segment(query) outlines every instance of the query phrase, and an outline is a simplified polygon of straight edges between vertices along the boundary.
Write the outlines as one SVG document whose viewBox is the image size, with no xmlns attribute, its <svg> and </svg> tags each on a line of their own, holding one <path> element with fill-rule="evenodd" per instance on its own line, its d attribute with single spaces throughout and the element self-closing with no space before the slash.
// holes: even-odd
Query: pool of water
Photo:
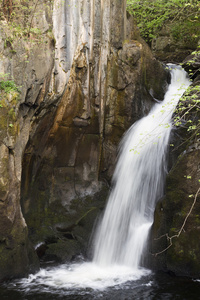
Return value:
<svg viewBox="0 0 200 300">
<path fill-rule="evenodd" d="M 27 278 L 15 280 L 0 285 L 0 300 L 18 300 L 22 299 L 27 300 L 47 300 L 64 299 L 69 300 L 104 299 L 108 300 L 151 299 L 168 299 L 193 300 L 200 299 L 200 281 L 184 278 L 177 278 L 161 272 L 154 273 L 146 269 L 133 270 L 126 267 L 114 266 L 111 268 L 105 268 L 98 267 L 91 263 L 63 265 L 57 267 L 50 267 L 40 270 L 36 275 L 31 275 Z"/>
</svg>

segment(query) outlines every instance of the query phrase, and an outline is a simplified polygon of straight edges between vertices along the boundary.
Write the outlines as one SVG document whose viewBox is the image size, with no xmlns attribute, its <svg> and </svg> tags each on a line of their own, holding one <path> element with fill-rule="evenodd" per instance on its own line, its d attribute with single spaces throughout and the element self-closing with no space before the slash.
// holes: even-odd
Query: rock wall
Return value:
<svg viewBox="0 0 200 300">
<path fill-rule="evenodd" d="M 44 10 L 43 16 L 40 21 L 40 25 L 43 41 L 39 44 L 33 34 L 27 39 L 22 36 L 16 36 L 16 29 L 9 25 L 7 19 L 1 15 L 0 28 L 0 76 L 1 83 L 9 83 L 9 80 L 13 79 L 21 92 L 11 90 L 7 92 L 1 86 L 0 93 L 0 157 L 1 155 L 0 168 L 1 179 L 0 188 L 0 212 L 1 216 L 0 227 L 0 280 L 7 278 L 14 277 L 34 271 L 39 267 L 38 259 L 28 238 L 28 231 L 26 223 L 22 215 L 20 202 L 21 188 L 22 156 L 29 137 L 29 133 L 31 129 L 31 121 L 37 109 L 43 100 L 48 88 L 51 73 L 53 65 L 53 45 L 51 40 L 44 33 L 51 27 L 51 23 L 47 23 L 48 15 Z M 43 63 L 48 61 L 48 64 Z"/>
<path fill-rule="evenodd" d="M 155 213 L 155 219 L 152 230 L 151 251 L 154 255 L 151 258 L 152 267 L 173 273 L 176 275 L 195 277 L 199 278 L 200 270 L 199 260 L 200 248 L 199 240 L 200 232 L 200 208 L 199 204 L 200 194 L 200 167 L 199 163 L 200 159 L 200 145 L 199 136 L 200 132 L 199 123 L 199 110 L 198 103 L 200 99 L 200 94 L 199 90 L 200 84 L 199 68 L 200 56 L 198 54 L 191 56 L 184 60 L 184 65 L 186 69 L 193 73 L 193 80 L 192 89 L 184 104 L 185 108 L 182 113 L 184 116 L 178 129 L 175 130 L 172 142 L 175 146 L 171 154 L 171 158 L 173 158 L 172 168 L 168 175 L 166 185 L 166 195 L 157 205 Z M 194 129 L 190 130 L 191 124 Z"/>
<path fill-rule="evenodd" d="M 64 38 L 61 44 L 66 43 L 64 50 L 60 45 L 60 39 L 56 44 L 56 57 L 63 57 L 55 61 L 57 70 L 54 74 L 60 93 L 61 83 L 60 78 L 64 78 L 65 72 L 69 72 L 67 80 L 67 85 L 62 94 L 57 108 L 44 114 L 37 116 L 24 154 L 22 186 L 22 207 L 29 229 L 31 239 L 34 243 L 45 242 L 48 248 L 43 258 L 45 260 L 53 254 L 55 259 L 61 261 L 66 259 L 67 252 L 73 243 L 75 251 L 69 251 L 68 259 L 81 252 L 85 254 L 96 215 L 105 205 L 106 195 L 113 171 L 117 155 L 117 147 L 124 132 L 135 121 L 147 113 L 153 104 L 155 98 L 162 99 L 167 84 L 168 74 L 160 63 L 155 60 L 146 44 L 138 37 L 130 20 L 126 20 L 125 3 L 121 2 L 103 2 L 95 1 L 95 6 L 90 2 L 86 2 L 77 10 L 79 23 L 78 32 L 79 36 L 71 67 L 68 71 L 63 52 L 69 47 L 73 49 Z M 69 14 L 75 14 L 72 6 L 72 10 L 65 12 L 70 20 Z M 72 21 L 71 34 L 71 42 L 74 33 Z M 93 22 L 93 13 L 95 17 L 94 26 L 89 22 Z M 118 21 L 114 19 L 114 15 L 119 15 Z M 127 36 L 126 32 L 132 32 L 132 35 Z M 155 79 L 159 73 L 159 81 Z M 58 252 L 58 248 L 64 250 Z M 90 21 L 86 22 L 85 18 Z M 77 221 L 81 219 L 81 223 Z"/>
<path fill-rule="evenodd" d="M 161 61 L 175 63 L 180 63 L 189 55 L 198 48 L 199 42 L 198 27 L 196 24 L 196 29 L 189 27 L 189 23 L 182 23 L 182 27 L 180 21 L 176 22 L 178 23 L 174 22 L 167 22 L 152 41 L 151 44 L 151 49 L 156 58 Z M 190 29 L 191 34 L 188 33 Z M 185 29 L 184 27 L 185 24 Z"/>
<path fill-rule="evenodd" d="M 66 261 L 81 253 L 85 253 L 96 215 L 104 205 L 117 154 L 117 146 L 124 131 L 135 121 L 147 113 L 154 102 L 154 98 L 161 100 L 169 80 L 168 72 L 155 60 L 146 44 L 140 39 L 131 19 L 126 13 L 126 2 L 119 0 L 95 0 L 67 1 L 55 0 L 52 9 L 47 9 L 45 2 L 41 1 L 34 11 L 39 12 L 31 17 L 31 24 L 41 29 L 42 40 L 34 33 L 28 32 L 19 39 L 14 38 L 8 43 L 7 38 L 11 33 L 6 19 L 1 20 L 1 51 L 0 64 L 2 73 L 9 73 L 21 90 L 19 95 L 2 92 L 0 113 L 1 159 L 0 207 L 2 216 L 0 226 L 0 280 L 14 276 L 21 276 L 36 269 L 38 265 L 35 253 L 29 241 L 36 245 L 42 243 L 37 252 L 44 260 Z"/>
</svg>

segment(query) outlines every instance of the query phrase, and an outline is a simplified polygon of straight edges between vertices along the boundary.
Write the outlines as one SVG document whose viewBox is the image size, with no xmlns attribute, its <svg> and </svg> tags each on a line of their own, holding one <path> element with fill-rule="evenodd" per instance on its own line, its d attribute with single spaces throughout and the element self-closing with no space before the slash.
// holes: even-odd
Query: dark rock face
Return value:
<svg viewBox="0 0 200 300">
<path fill-rule="evenodd" d="M 50 79 L 49 79 L 53 64 L 52 45 L 50 40 L 46 37 L 43 43 L 33 45 L 34 41 L 30 39 L 29 40 L 17 39 L 13 40 L 12 45 L 5 43 L 7 37 L 12 35 L 6 20 L 1 19 L 0 24 L 0 70 L 1 76 L 0 80 L 4 82 L 13 78 L 20 91 L 11 90 L 7 93 L 4 89 L 0 89 L 0 191 L 0 281 L 12 277 L 18 277 L 36 271 L 39 267 L 38 259 L 33 247 L 28 237 L 28 229 L 21 211 L 20 199 L 21 189 L 21 169 L 23 152 L 28 139 L 30 128 L 30 123 L 33 116 L 38 107 L 44 99 Z M 49 64 L 45 65 L 41 69 L 41 62 L 48 60 Z M 8 74 L 4 78 L 1 74 Z"/>
<path fill-rule="evenodd" d="M 200 194 L 198 193 L 199 185 L 200 165 L 199 167 L 200 149 L 194 149 L 184 154 L 179 160 L 170 173 L 167 180 L 167 190 L 165 198 L 157 206 L 155 216 L 155 221 L 153 229 L 153 237 L 160 239 L 153 241 L 153 253 L 159 253 L 166 249 L 163 253 L 159 254 L 154 258 L 158 268 L 173 272 L 177 275 L 182 275 L 194 277 L 198 277 L 200 268 L 199 261 L 200 245 L 199 240 L 200 232 L 199 221 L 200 223 L 199 214 L 200 208 L 199 204 Z M 170 237 L 175 236 L 172 240 L 172 246 L 167 250 L 170 241 L 166 239 L 165 233 Z M 190 210 L 196 198 L 196 201 L 194 207 L 190 214 Z M 184 228 L 180 235 L 178 234 L 185 222 Z"/>
<path fill-rule="evenodd" d="M 113 171 L 117 155 L 117 146 L 125 130 L 135 121 L 148 113 L 154 102 L 154 98 L 161 100 L 169 80 L 168 73 L 159 62 L 155 60 L 146 44 L 140 40 L 130 17 L 126 17 L 125 1 L 91 1 L 80 0 L 74 8 L 67 0 L 64 5 L 55 1 L 57 12 L 52 16 L 40 3 L 37 9 L 44 12 L 43 18 L 34 17 L 33 22 L 42 30 L 42 42 L 38 43 L 33 34 L 30 39 L 13 40 L 12 45 L 4 43 L 10 29 L 5 20 L 1 20 L 0 51 L 1 72 L 10 74 L 20 88 L 20 94 L 4 94 L 1 99 L 0 116 L 0 169 L 1 173 L 0 188 L 0 208 L 1 212 L 0 229 L 0 279 L 22 276 L 37 269 L 39 264 L 32 243 L 36 246 L 40 243 L 44 243 L 43 252 L 39 254 L 44 261 L 49 260 L 64 261 L 72 259 L 81 252 L 85 254 L 96 216 L 101 212 L 108 194 L 108 187 Z"/>
<path fill-rule="evenodd" d="M 90 62 L 90 65 L 84 66 L 84 47 L 73 63 L 68 84 L 66 89 L 55 112 L 46 114 L 40 122 L 40 115 L 36 120 L 37 128 L 28 143 L 24 154 L 22 184 L 22 203 L 23 211 L 29 230 L 31 240 L 35 243 L 43 241 L 51 236 L 57 241 L 53 243 L 47 242 L 48 249 L 45 255 L 56 254 L 58 262 L 68 260 L 81 252 L 85 253 L 95 218 L 104 205 L 108 190 L 106 182 L 110 182 L 117 156 L 117 148 L 122 135 L 134 121 L 148 113 L 154 101 L 150 91 L 161 100 L 168 83 L 168 73 L 160 63 L 154 60 L 147 46 L 137 41 L 127 43 L 119 50 L 111 47 L 111 54 L 106 66 L 107 74 L 104 88 L 105 98 L 99 102 L 99 95 L 94 93 L 95 79 L 92 70 L 97 69 L 96 61 Z M 89 99 L 85 97 L 83 88 L 87 78 L 88 68 L 90 68 L 90 92 Z M 59 230 L 66 222 L 71 224 L 62 234 Z M 153 78 L 157 77 L 157 71 L 160 75 L 159 90 L 157 81 Z M 83 218 L 80 225 L 77 220 Z"/>
<path fill-rule="evenodd" d="M 188 37 L 188 35 L 178 35 L 177 37 L 172 34 L 173 30 L 172 31 L 173 23 L 168 22 L 170 23 L 164 25 L 157 36 L 152 40 L 151 47 L 153 53 L 157 59 L 164 62 L 179 63 L 181 62 L 189 55 L 195 50 L 197 49 L 198 45 L 198 40 L 199 40 L 198 36 L 194 37 L 195 35 L 191 36 L 191 38 Z"/>
<path fill-rule="evenodd" d="M 200 259 L 200 242 L 199 244 L 200 231 L 199 222 L 200 208 L 199 204 L 200 196 L 200 184 L 199 180 L 200 176 L 200 152 L 199 129 L 199 112 L 197 103 L 194 105 L 193 99 L 200 100 L 200 94 L 198 89 L 199 83 L 198 69 L 199 63 L 199 57 L 195 56 L 188 67 L 188 63 L 191 57 L 185 60 L 185 66 L 190 68 L 193 72 L 194 81 L 192 85 L 195 89 L 190 94 L 184 103 L 186 108 L 189 108 L 189 113 L 185 115 L 181 125 L 176 131 L 176 146 L 177 150 L 172 152 L 173 162 L 174 164 L 167 178 L 166 187 L 166 195 L 158 204 L 156 208 L 154 225 L 152 229 L 151 252 L 156 255 L 151 257 L 152 264 L 155 268 L 173 272 L 177 275 L 182 275 L 194 277 L 199 277 L 200 271 L 200 267 L 199 263 Z M 195 130 L 188 130 L 191 125 L 196 126 Z M 186 111 L 184 109 L 182 116 Z M 167 239 L 167 236 L 173 239 Z M 168 247 L 172 242 L 172 246 Z"/>
<path fill-rule="evenodd" d="M 87 48 L 83 45 L 77 49 L 72 66 L 68 83 L 57 108 L 43 115 L 41 120 L 40 113 L 36 118 L 31 135 L 24 154 L 22 184 L 22 202 L 23 212 L 28 225 L 31 240 L 35 243 L 43 241 L 51 235 L 57 243 L 48 243 L 48 255 L 57 253 L 58 260 L 62 261 L 66 260 L 67 251 L 57 251 L 69 247 L 74 249 L 68 257 L 70 259 L 81 251 L 85 253 L 95 218 L 105 204 L 107 185 L 111 178 L 116 160 L 118 144 L 124 132 L 135 121 L 148 113 L 154 102 L 152 95 L 156 98 L 162 99 L 169 80 L 168 73 L 160 63 L 153 58 L 147 45 L 142 40 L 135 40 L 123 42 L 124 34 L 117 36 L 117 43 L 113 35 L 108 50 L 109 56 L 103 57 L 101 62 L 99 58 L 103 41 L 99 41 L 93 50 L 93 58 L 87 64 Z M 59 226 L 69 222 L 74 225 L 60 236 Z M 84 225 L 77 224 L 77 220 L 85 215 Z M 62 248 L 64 240 L 66 247 Z M 118 7 L 123 7 L 122 2 Z"/>
</svg>

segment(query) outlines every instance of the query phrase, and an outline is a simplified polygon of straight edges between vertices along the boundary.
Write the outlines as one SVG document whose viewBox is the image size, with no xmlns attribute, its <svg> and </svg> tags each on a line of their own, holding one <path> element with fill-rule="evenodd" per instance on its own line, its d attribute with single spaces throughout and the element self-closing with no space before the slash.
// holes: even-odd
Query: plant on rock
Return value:
<svg viewBox="0 0 200 300">
<path fill-rule="evenodd" d="M 194 43 L 195 47 L 198 41 L 199 30 L 200 22 L 200 5 L 199 0 L 142 0 L 138 1 L 134 0 L 127 0 L 127 10 L 136 18 L 138 26 L 143 37 L 147 42 L 151 42 L 152 39 L 156 37 L 162 28 L 166 25 L 170 33 L 176 41 L 182 40 L 186 43 Z"/>
</svg>

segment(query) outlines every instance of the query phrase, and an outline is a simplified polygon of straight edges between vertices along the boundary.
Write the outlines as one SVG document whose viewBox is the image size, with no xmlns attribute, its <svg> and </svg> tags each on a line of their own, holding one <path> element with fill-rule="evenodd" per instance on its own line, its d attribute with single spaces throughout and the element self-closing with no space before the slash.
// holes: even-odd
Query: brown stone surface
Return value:
<svg viewBox="0 0 200 300">
<path fill-rule="evenodd" d="M 0 110 L 0 134 L 1 140 L 0 169 L 2 173 L 0 183 L 0 208 L 1 212 L 0 241 L 0 280 L 12 276 L 22 276 L 38 267 L 33 249 L 29 242 L 27 232 L 34 245 L 42 241 L 49 247 L 47 257 L 57 254 L 57 259 L 62 262 L 67 256 L 59 249 L 70 240 L 68 260 L 86 249 L 95 218 L 104 205 L 108 189 L 107 184 L 111 178 L 117 154 L 117 146 L 125 130 L 135 121 L 148 113 L 154 102 L 154 98 L 162 99 L 167 83 L 167 73 L 159 62 L 154 59 L 147 45 L 139 39 L 131 18 L 126 16 L 125 1 L 92 1 L 80 0 L 74 8 L 68 1 L 56 0 L 53 9 L 57 11 L 51 16 L 52 8 L 48 11 L 39 5 L 37 9 L 43 12 L 43 18 L 34 18 L 32 26 L 39 26 L 43 36 L 39 44 L 34 34 L 29 34 L 29 39 L 14 39 L 12 43 L 4 43 L 10 32 L 5 19 L 1 20 L 0 49 L 0 72 L 8 73 L 21 88 L 16 100 L 14 93 L 5 99 Z M 56 225 L 73 224 L 70 230 L 61 234 Z M 21 213 L 21 205 L 23 211 L 24 219 Z M 117 15 L 119 18 L 110 18 Z M 12 263 L 15 255 L 15 264 Z"/>
</svg>

